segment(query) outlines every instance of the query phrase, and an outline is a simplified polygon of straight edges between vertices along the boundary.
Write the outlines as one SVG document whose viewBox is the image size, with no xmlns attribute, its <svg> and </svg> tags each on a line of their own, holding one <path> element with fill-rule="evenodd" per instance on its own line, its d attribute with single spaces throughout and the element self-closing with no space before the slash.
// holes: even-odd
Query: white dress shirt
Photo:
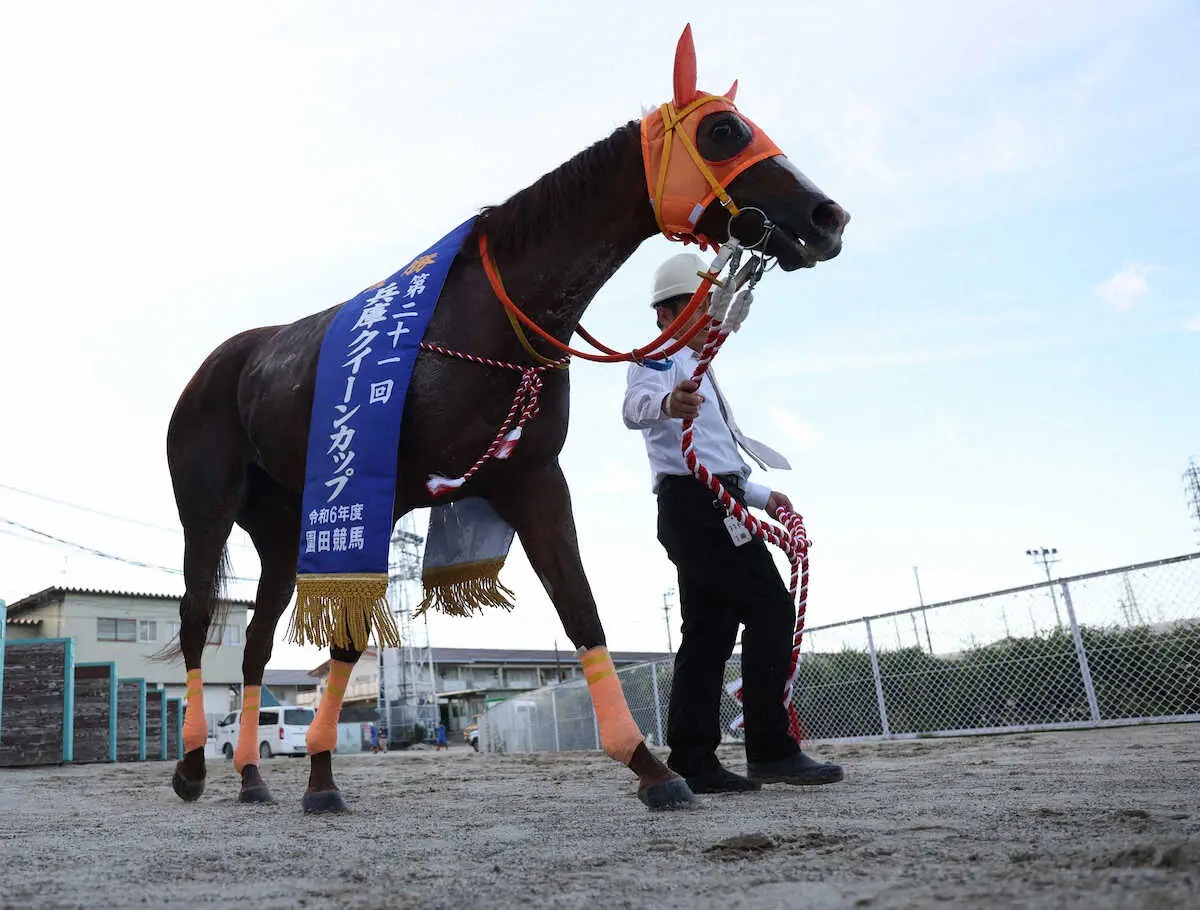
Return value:
<svg viewBox="0 0 1200 910">
<path fill-rule="evenodd" d="M 682 419 L 666 417 L 662 409 L 664 399 L 678 383 L 691 377 L 700 355 L 688 348 L 673 356 L 670 369 L 660 371 L 633 363 L 628 368 L 626 393 L 623 406 L 623 421 L 628 428 L 642 431 L 650 463 L 653 490 L 656 494 L 665 475 L 690 475 L 681 451 Z M 760 465 L 788 469 L 787 460 L 766 445 L 743 436 L 738 430 L 730 408 L 715 384 L 711 366 L 701 380 L 699 394 L 706 399 L 693 423 L 693 445 L 699 460 L 715 474 L 739 474 L 743 479 L 747 504 L 765 510 L 771 490 L 748 480 L 751 470 L 738 451 L 739 442 Z"/>
</svg>

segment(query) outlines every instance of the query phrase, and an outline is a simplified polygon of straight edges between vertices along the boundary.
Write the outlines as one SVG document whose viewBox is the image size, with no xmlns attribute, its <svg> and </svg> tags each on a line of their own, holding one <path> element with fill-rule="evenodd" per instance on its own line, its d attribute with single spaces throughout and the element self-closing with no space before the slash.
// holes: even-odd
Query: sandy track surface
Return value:
<svg viewBox="0 0 1200 910">
<path fill-rule="evenodd" d="M 276 758 L 263 771 L 281 803 L 271 807 L 237 805 L 236 778 L 229 761 L 211 762 L 208 791 L 196 804 L 184 804 L 170 791 L 168 763 L 0 771 L 0 906 L 7 908 L 184 906 L 410 908 L 742 908 L 1074 907 L 1078 909 L 1200 907 L 1200 726 L 1188 724 L 1078 732 L 833 746 L 812 751 L 846 766 L 846 782 L 814 789 L 773 785 L 748 795 L 699 797 L 693 810 L 651 813 L 636 800 L 630 772 L 596 753 L 493 757 L 462 749 L 338 757 L 334 770 L 355 812 L 341 816 L 305 817 L 299 807 L 308 762 Z M 741 768 L 740 753 L 729 750 L 728 764 Z"/>
</svg>

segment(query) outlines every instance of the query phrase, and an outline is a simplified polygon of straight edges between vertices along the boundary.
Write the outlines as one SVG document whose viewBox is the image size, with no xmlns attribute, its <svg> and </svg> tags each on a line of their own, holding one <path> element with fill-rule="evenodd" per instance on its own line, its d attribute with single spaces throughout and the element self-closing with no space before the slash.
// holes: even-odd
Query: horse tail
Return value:
<svg viewBox="0 0 1200 910">
<path fill-rule="evenodd" d="M 217 637 L 216 643 L 212 641 L 211 629 L 215 626 L 222 629 L 231 608 L 231 603 L 227 598 L 228 579 L 232 573 L 232 567 L 228 546 L 224 546 L 216 570 L 207 588 L 200 596 L 186 599 L 187 609 L 207 619 L 206 627 L 209 631 L 206 647 L 210 644 L 220 645 L 223 641 L 223 634 Z M 179 661 L 183 656 L 178 633 L 166 644 L 147 658 L 152 662 L 165 663 Z"/>
<path fill-rule="evenodd" d="M 222 630 L 215 643 L 219 647 L 223 642 L 223 626 L 232 606 L 227 597 L 228 580 L 233 572 L 227 544 L 223 549 L 214 575 L 202 602 L 194 606 L 208 617 L 209 640 L 206 645 L 212 643 L 211 631 L 214 626 Z"/>
</svg>

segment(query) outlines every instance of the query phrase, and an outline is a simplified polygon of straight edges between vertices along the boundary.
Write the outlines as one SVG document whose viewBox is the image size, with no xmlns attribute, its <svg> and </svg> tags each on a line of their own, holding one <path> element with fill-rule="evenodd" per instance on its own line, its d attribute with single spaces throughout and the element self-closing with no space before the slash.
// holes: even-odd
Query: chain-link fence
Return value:
<svg viewBox="0 0 1200 910">
<path fill-rule="evenodd" d="M 806 741 L 976 733 L 1111 725 L 1151 721 L 1200 721 L 1200 557 L 1198 553 L 807 629 L 793 695 Z M 599 748 L 598 732 L 586 683 L 579 681 L 528 692 L 493 707 L 481 720 L 481 747 L 491 751 L 527 752 Z M 617 673 L 634 717 L 649 743 L 662 744 L 673 671 L 669 661 L 625 668 Z M 741 705 L 727 693 L 720 711 L 728 740 L 739 740 Z M 727 683 L 740 676 L 740 657 L 735 655 L 726 668 Z"/>
</svg>

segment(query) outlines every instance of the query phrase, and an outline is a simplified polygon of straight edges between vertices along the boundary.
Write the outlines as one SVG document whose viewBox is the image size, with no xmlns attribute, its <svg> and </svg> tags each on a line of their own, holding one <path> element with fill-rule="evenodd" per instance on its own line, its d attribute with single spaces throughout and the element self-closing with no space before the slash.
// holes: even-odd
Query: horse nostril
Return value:
<svg viewBox="0 0 1200 910">
<path fill-rule="evenodd" d="M 833 201 L 826 201 L 817 205 L 813 210 L 811 216 L 812 223 L 825 232 L 834 233 L 841 231 L 849 220 L 850 216 L 843 208 Z"/>
</svg>

